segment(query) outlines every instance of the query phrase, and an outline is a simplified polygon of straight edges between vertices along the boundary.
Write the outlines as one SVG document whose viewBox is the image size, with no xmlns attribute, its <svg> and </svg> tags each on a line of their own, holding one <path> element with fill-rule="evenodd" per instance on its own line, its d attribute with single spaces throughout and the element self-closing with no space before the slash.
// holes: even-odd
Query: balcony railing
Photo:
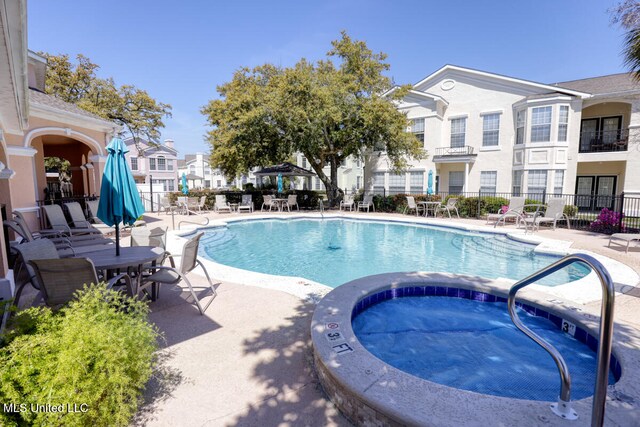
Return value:
<svg viewBox="0 0 640 427">
<path fill-rule="evenodd" d="M 583 131 L 580 135 L 580 143 L 579 152 L 582 153 L 605 152 L 628 151 L 628 130 L 624 129 L 625 130 L 620 130 L 594 131 Z"/>
<path fill-rule="evenodd" d="M 435 149 L 435 156 L 463 156 L 474 155 L 474 148 L 471 146 L 464 146 L 460 147 L 441 147 Z"/>
</svg>

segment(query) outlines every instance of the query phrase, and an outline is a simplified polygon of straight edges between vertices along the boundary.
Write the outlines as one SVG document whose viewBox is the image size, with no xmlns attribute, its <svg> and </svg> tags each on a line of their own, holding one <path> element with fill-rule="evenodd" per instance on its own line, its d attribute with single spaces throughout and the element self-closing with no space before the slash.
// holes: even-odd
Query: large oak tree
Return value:
<svg viewBox="0 0 640 427">
<path fill-rule="evenodd" d="M 340 40 L 333 41 L 327 59 L 312 63 L 302 58 L 294 67 L 285 68 L 267 64 L 250 69 L 242 68 L 235 72 L 231 81 L 218 87 L 219 99 L 212 100 L 202 110 L 212 128 L 206 137 L 212 148 L 211 162 L 229 176 L 245 173 L 251 168 L 285 161 L 296 152 L 301 152 L 310 162 L 311 166 L 326 187 L 330 204 L 334 205 L 343 196 L 337 181 L 338 166 L 349 155 L 360 157 L 373 150 L 385 151 L 394 169 L 399 170 L 406 168 L 408 160 L 423 158 L 426 154 L 414 136 L 407 132 L 408 121 L 405 115 L 397 110 L 394 102 L 405 96 L 409 87 L 402 87 L 388 94 L 393 82 L 382 73 L 389 69 L 385 54 L 372 52 L 364 42 L 352 40 L 344 31 Z M 330 167 L 329 177 L 323 170 L 326 164 Z"/>
<path fill-rule="evenodd" d="M 53 55 L 42 53 L 47 59 L 47 69 L 45 87 L 46 93 L 50 94 L 106 119 L 113 121 L 123 127 L 123 134 L 131 136 L 137 144 L 142 136 L 151 143 L 157 143 L 160 137 L 160 129 L 164 127 L 163 118 L 171 116 L 171 106 L 157 101 L 146 92 L 131 85 L 117 86 L 112 78 L 103 79 L 96 76 L 96 70 L 100 67 L 83 55 L 77 55 L 77 63 L 73 64 L 70 60 L 68 55 Z"/>
</svg>

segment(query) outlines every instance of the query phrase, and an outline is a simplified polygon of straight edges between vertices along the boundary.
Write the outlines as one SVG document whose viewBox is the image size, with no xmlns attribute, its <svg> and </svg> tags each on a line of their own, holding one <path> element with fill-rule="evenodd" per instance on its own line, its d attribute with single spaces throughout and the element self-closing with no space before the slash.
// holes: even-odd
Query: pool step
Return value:
<svg viewBox="0 0 640 427">
<path fill-rule="evenodd" d="M 533 256 L 533 246 L 526 246 L 518 242 L 494 237 L 477 237 L 455 236 L 452 240 L 452 245 L 457 248 L 463 250 L 471 250 L 488 254 L 505 258 L 516 256 Z"/>
<path fill-rule="evenodd" d="M 235 239 L 235 234 L 231 233 L 227 230 L 222 230 L 218 231 L 207 231 L 204 235 L 201 240 L 201 245 L 205 245 L 208 247 L 219 247 L 223 246 L 231 241 Z"/>
</svg>

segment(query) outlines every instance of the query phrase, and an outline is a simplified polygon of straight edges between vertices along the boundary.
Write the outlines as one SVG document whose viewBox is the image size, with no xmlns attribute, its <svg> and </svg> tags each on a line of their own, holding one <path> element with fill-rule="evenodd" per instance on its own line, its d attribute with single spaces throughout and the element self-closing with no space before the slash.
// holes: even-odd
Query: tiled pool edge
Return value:
<svg viewBox="0 0 640 427">
<path fill-rule="evenodd" d="M 547 407 L 548 403 L 489 396 L 451 388 L 419 379 L 385 364 L 367 351 L 355 337 L 351 328 L 351 317 L 358 302 L 363 301 L 381 291 L 401 294 L 400 288 L 430 286 L 442 293 L 462 293 L 468 295 L 493 294 L 497 298 L 506 298 L 510 283 L 449 274 L 391 273 L 356 280 L 337 288 L 318 304 L 312 323 L 312 335 L 316 368 L 327 393 L 344 413 L 357 424 L 394 425 L 498 425 L 520 425 L 525 418 L 530 424 L 567 425 L 550 413 Z M 615 420 L 614 425 L 640 425 L 640 411 L 636 405 L 640 404 L 640 392 L 634 382 L 638 382 L 640 375 L 633 369 L 625 369 L 619 383 L 609 387 L 609 400 L 607 404 L 607 421 Z M 597 324 L 593 318 L 581 313 L 567 301 L 549 300 L 549 296 L 533 291 L 523 292 L 523 298 L 527 301 L 525 309 L 534 310 L 543 308 L 552 315 L 569 319 L 590 335 L 597 335 Z M 631 339 L 617 328 L 614 351 L 621 366 L 640 366 L 640 357 L 637 350 L 640 346 L 640 338 L 637 334 Z M 588 425 L 591 408 L 591 397 L 573 402 L 581 417 L 575 425 Z M 342 341 L 331 343 L 325 335 L 333 330 L 340 331 Z M 615 396 L 631 396 L 632 403 L 621 403 L 616 401 Z M 630 341 L 623 346 L 618 344 L 621 338 Z"/>
</svg>

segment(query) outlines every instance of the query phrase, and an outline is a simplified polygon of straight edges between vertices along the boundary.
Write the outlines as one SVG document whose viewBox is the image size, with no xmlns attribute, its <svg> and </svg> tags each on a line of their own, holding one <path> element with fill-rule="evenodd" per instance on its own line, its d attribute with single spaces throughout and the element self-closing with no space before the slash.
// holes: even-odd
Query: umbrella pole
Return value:
<svg viewBox="0 0 640 427">
<path fill-rule="evenodd" d="M 120 244 L 119 239 L 120 241 L 119 230 L 119 223 L 116 223 L 115 227 L 115 231 L 116 249 L 116 256 L 120 256 Z"/>
</svg>

